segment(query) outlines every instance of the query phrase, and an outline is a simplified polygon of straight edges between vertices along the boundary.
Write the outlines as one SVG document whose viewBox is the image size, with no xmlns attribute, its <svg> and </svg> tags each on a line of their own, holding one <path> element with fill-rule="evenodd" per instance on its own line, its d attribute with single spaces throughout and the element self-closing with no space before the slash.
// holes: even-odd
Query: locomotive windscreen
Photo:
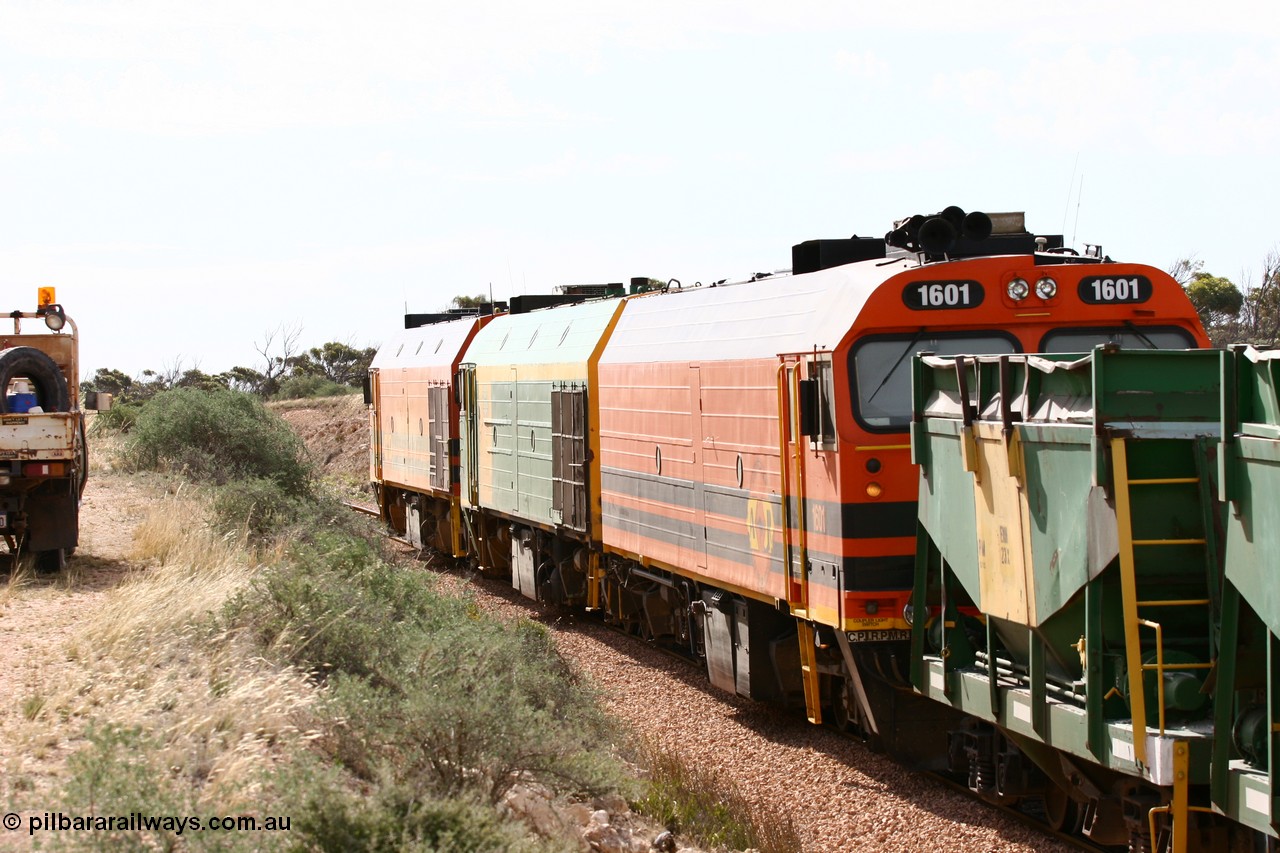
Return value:
<svg viewBox="0 0 1280 853">
<path fill-rule="evenodd" d="M 931 335 L 923 332 L 913 335 L 875 336 L 864 339 L 850 353 L 849 372 L 853 386 L 852 395 L 857 420 L 868 430 L 904 430 L 911 420 L 911 366 L 913 356 L 920 352 L 929 352 L 938 355 L 981 354 L 1003 354 L 1017 351 L 1017 342 L 1011 337 L 996 331 L 939 335 Z"/>
</svg>

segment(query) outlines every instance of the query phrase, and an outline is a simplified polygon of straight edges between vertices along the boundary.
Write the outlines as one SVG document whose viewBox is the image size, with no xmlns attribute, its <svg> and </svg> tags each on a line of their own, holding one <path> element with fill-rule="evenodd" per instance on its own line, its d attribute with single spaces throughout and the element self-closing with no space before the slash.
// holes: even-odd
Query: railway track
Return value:
<svg viewBox="0 0 1280 853">
<path fill-rule="evenodd" d="M 359 502 L 347 500 L 342 502 L 348 508 L 358 513 L 375 517 L 379 517 L 380 513 L 377 507 Z M 408 544 L 406 540 L 399 540 Z"/>
</svg>

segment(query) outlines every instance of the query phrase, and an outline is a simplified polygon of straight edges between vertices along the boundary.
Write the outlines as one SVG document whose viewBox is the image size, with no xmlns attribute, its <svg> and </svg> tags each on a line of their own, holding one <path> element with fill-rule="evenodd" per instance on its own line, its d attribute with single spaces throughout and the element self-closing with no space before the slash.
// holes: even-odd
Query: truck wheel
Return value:
<svg viewBox="0 0 1280 853">
<path fill-rule="evenodd" d="M 45 412 L 64 412 L 69 410 L 69 393 L 66 381 L 61 370 L 51 357 L 35 347 L 19 346 L 0 350 L 0 413 L 8 413 L 7 389 L 11 380 L 18 378 L 26 378 L 34 385 L 38 402 Z"/>
<path fill-rule="evenodd" d="M 65 568 L 68 555 L 68 549 L 58 548 L 44 551 L 35 552 L 34 557 L 36 571 L 42 573 L 55 573 Z"/>
</svg>

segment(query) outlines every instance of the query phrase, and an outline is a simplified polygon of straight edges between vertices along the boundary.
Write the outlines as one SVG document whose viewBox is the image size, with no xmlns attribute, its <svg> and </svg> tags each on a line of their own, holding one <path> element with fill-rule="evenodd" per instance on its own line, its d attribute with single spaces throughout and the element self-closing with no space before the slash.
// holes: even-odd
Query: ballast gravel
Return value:
<svg viewBox="0 0 1280 853">
<path fill-rule="evenodd" d="M 997 810 L 916 773 L 856 741 L 808 723 L 802 715 L 746 701 L 714 689 L 699 670 L 639 641 L 624 637 L 584 617 L 534 604 L 497 582 L 476 579 L 471 585 L 482 608 L 504 616 L 538 619 L 551 629 L 563 654 L 601 687 L 609 712 L 632 726 L 642 736 L 674 748 L 734 784 L 749 800 L 771 814 L 787 814 L 803 845 L 800 853 L 842 853 L 846 851 L 1012 851 L 1064 853 L 1072 849 L 1046 833 L 1001 815 Z M 463 583 L 458 576 L 446 574 L 444 584 Z"/>
</svg>

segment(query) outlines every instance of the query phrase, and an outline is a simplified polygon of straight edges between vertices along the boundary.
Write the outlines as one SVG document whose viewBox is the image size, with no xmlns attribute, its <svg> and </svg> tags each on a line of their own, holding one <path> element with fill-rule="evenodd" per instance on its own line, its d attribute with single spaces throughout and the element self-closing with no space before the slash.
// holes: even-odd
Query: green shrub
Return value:
<svg viewBox="0 0 1280 853">
<path fill-rule="evenodd" d="M 273 398 L 279 400 L 328 397 L 347 395 L 359 390 L 335 382 L 323 376 L 309 375 L 302 376 L 291 376 L 281 381 L 278 389 Z"/>
<path fill-rule="evenodd" d="M 314 544 L 318 538 L 333 535 L 347 536 L 370 545 L 368 553 L 376 555 L 382 544 L 382 533 L 370 519 L 356 514 L 334 496 L 314 493 L 309 496 L 298 496 L 290 493 L 275 480 L 263 478 L 249 478 L 232 481 L 216 489 L 212 505 L 215 526 L 225 534 L 245 533 L 252 543 L 261 544 L 277 540 L 288 540 L 297 548 Z"/>
<path fill-rule="evenodd" d="M 469 600 L 437 595 L 426 586 L 422 575 L 397 568 L 380 559 L 370 542 L 323 531 L 312 542 L 295 545 L 286 563 L 268 570 L 252 594 L 237 601 L 230 613 L 235 620 L 255 628 L 262 643 L 298 666 L 328 680 L 332 716 L 345 722 L 331 734 L 332 755 L 345 767 L 370 782 L 383 777 L 420 787 L 421 796 L 476 795 L 496 802 L 522 772 L 558 788 L 594 793 L 613 789 L 623 778 L 617 761 L 601 748 L 613 734 L 596 698 L 557 653 L 547 629 L 530 622 L 506 624 L 481 614 Z"/>
<path fill-rule="evenodd" d="M 126 403 L 120 403 L 107 410 L 97 412 L 93 418 L 92 434 L 98 435 L 105 431 L 111 431 L 125 433 L 130 432 L 138 417 L 142 406 Z"/>
<path fill-rule="evenodd" d="M 362 679 L 336 678 L 331 698 L 339 715 L 350 722 L 336 733 L 336 758 L 364 777 L 385 773 L 400 781 L 421 785 L 424 793 L 442 796 L 478 795 L 496 803 L 522 774 L 557 789 L 592 795 L 615 789 L 622 778 L 617 760 L 605 749 L 614 735 L 593 691 L 579 682 L 553 649 L 544 627 L 525 622 L 507 626 L 489 619 L 472 619 L 455 609 L 447 623 L 412 636 L 413 649 L 393 683 L 375 687 Z"/>
<path fill-rule="evenodd" d="M 160 746 L 140 729 L 108 725 L 87 729 L 88 744 L 68 759 L 68 781 L 58 811 L 67 815 L 122 819 L 134 814 L 152 817 L 201 818 L 234 814 L 252 814 L 254 809 L 201 802 L 187 780 L 174 777 L 164 765 Z M 179 834 L 177 827 L 144 829 L 119 828 L 59 833 L 57 845 L 74 849 L 100 851 L 245 851 L 283 850 L 290 842 L 289 833 L 196 831 L 186 823 Z M 289 815 L 288 807 L 273 806 L 273 814 Z"/>
<path fill-rule="evenodd" d="M 552 853 L 559 850 L 577 850 L 576 845 L 559 845 L 534 838 L 522 824 L 501 818 L 492 807 L 469 799 L 444 800 L 418 797 L 392 782 L 379 788 L 370 796 L 359 796 L 336 784 L 320 784 L 323 774 L 302 780 L 300 792 L 292 798 L 294 818 L 291 824 L 291 838 L 299 849 L 329 853 L 346 853 L 353 850 L 370 851 L 437 853 Z"/>
<path fill-rule="evenodd" d="M 230 610 L 234 619 L 253 628 L 262 644 L 285 656 L 290 662 L 323 677 L 335 672 L 350 674 L 381 685 L 400 664 L 407 645 L 403 635 L 417 625 L 428 623 L 441 605 L 419 575 L 398 570 L 383 561 L 370 541 L 338 531 L 314 530 L 310 539 L 296 542 L 283 562 L 266 570 L 252 592 L 233 601 Z"/>
<path fill-rule="evenodd" d="M 230 533 L 242 531 L 247 533 L 251 540 L 260 541 L 287 533 L 302 521 L 315 514 L 316 503 L 287 493 L 276 480 L 255 477 L 230 482 L 218 489 L 212 502 L 216 525 L 224 532 Z"/>
<path fill-rule="evenodd" d="M 141 408 L 131 431 L 131 440 L 126 452 L 126 461 L 136 469 L 184 471 L 191 479 L 221 484 L 233 479 L 258 478 L 274 480 L 287 495 L 308 495 L 312 476 L 301 441 L 282 419 L 267 410 L 255 396 L 233 391 L 180 388 L 159 393 Z"/>
<path fill-rule="evenodd" d="M 184 815 L 192 814 L 189 800 L 165 774 L 156 772 L 148 757 L 156 747 L 139 729 L 106 726 L 89 728 L 86 735 L 89 744 L 70 757 L 67 763 L 69 781 L 65 792 L 67 809 L 71 814 L 126 815 L 131 813 Z M 68 833 L 83 845 L 81 849 L 104 850 L 132 850 L 173 849 L 174 835 L 162 831 L 138 832 L 105 831 Z"/>
</svg>

